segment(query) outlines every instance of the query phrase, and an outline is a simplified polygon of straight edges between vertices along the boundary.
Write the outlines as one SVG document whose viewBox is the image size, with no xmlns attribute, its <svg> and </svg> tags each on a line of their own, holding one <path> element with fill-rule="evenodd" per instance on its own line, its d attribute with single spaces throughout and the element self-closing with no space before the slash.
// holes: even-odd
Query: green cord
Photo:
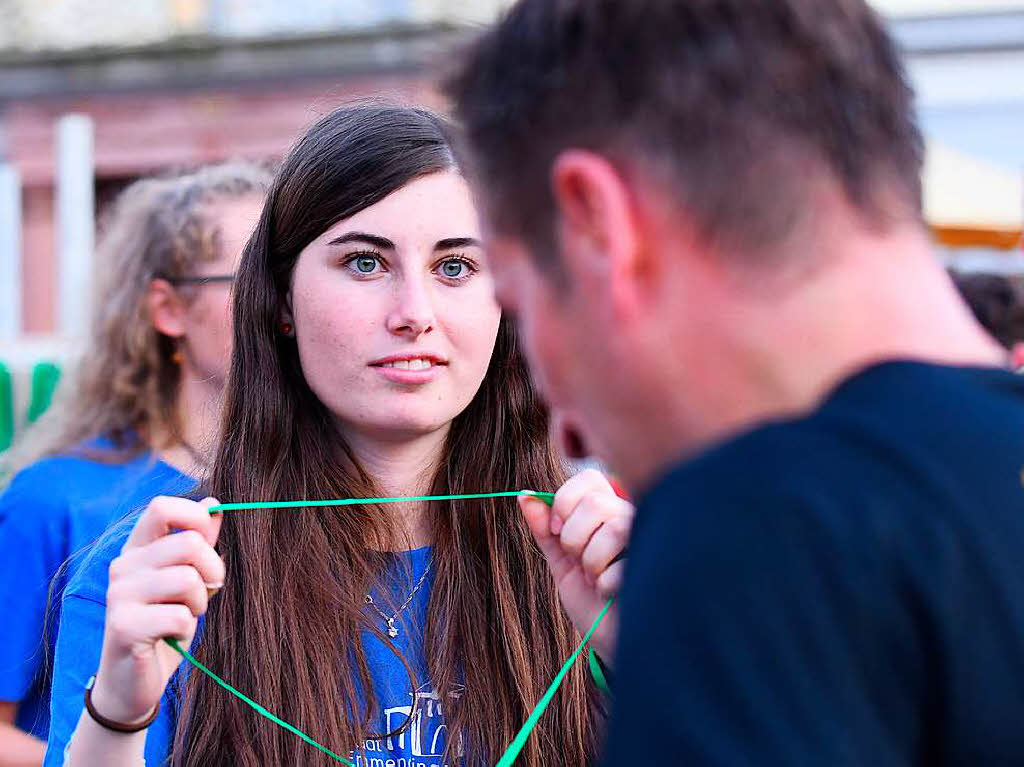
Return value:
<svg viewBox="0 0 1024 767">
<path fill-rule="evenodd" d="M 504 497 L 535 496 L 549 504 L 553 502 L 555 494 L 523 490 L 492 493 L 411 497 L 396 497 L 306 501 L 294 501 L 251 503 L 235 503 L 221 504 L 210 508 L 210 513 L 217 513 L 227 511 L 237 511 L 267 509 L 288 509 L 292 508 L 373 505 L 404 502 L 467 500 Z"/>
<path fill-rule="evenodd" d="M 606 695 L 612 697 L 612 692 L 603 669 L 596 653 L 591 647 L 588 653 L 588 664 L 593 679 L 600 690 Z"/>
<path fill-rule="evenodd" d="M 205 666 L 180 645 L 176 638 L 165 638 L 166 642 L 194 667 L 212 679 L 219 685 L 244 702 L 262 716 L 296 735 L 303 740 L 342 763 L 351 767 L 355 767 L 351 761 L 339 755 L 316 741 L 292 725 L 279 718 L 271 712 L 236 689 Z"/>
<path fill-rule="evenodd" d="M 529 736 L 560 686 L 569 669 L 579 656 L 590 637 L 603 620 L 613 604 L 613 598 L 604 607 L 584 636 L 581 641 L 562 667 L 543 696 L 537 704 L 511 743 L 497 763 L 495 767 L 510 767 L 524 746 Z"/>
<path fill-rule="evenodd" d="M 531 496 L 538 497 L 550 506 L 556 497 L 552 493 L 525 490 L 492 493 L 435 496 L 347 499 L 320 501 L 301 501 L 221 504 L 210 508 L 210 513 L 266 509 L 367 505 L 404 502 L 460 500 L 507 497 Z M 562 683 L 568 671 L 579 656 L 590 637 L 608 613 L 614 600 L 610 600 L 604 607 L 551 684 L 498 762 L 496 767 L 510 767 L 520 753 L 532 731 Z M 343 764 L 355 767 L 351 761 L 335 753 L 292 725 L 284 721 L 242 693 L 205 666 L 180 645 L 177 639 L 168 637 L 164 640 L 195 668 L 206 675 L 223 688 L 241 700 L 262 716 L 292 733 Z M 598 681 L 599 686 L 603 678 L 603 673 Z M 590 663 L 594 663 L 592 650 Z"/>
</svg>

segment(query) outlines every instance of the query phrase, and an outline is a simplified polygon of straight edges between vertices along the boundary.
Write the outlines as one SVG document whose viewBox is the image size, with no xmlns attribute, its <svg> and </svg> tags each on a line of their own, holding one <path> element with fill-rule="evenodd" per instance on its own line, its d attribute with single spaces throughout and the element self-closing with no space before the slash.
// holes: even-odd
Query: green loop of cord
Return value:
<svg viewBox="0 0 1024 767">
<path fill-rule="evenodd" d="M 326 500 L 220 504 L 209 508 L 210 513 L 258 510 L 373 505 L 404 502 L 423 502 L 529 496 L 536 497 L 550 505 L 554 502 L 554 493 L 524 490 L 490 493 L 430 496 Z M 614 600 L 609 600 L 564 664 L 515 737 L 497 763 L 495 767 L 510 767 L 526 744 L 528 738 L 592 635 L 612 607 Z M 350 760 L 334 752 L 294 726 L 283 720 L 235 688 L 200 662 L 172 636 L 164 640 L 192 666 L 250 707 L 257 713 L 343 764 L 356 767 Z"/>
<path fill-rule="evenodd" d="M 366 498 L 358 499 L 314 500 L 220 504 L 209 508 L 210 513 L 218 513 L 228 511 L 243 511 L 273 509 L 283 509 L 372 505 L 406 502 L 418 502 L 483 499 L 490 498 L 529 496 L 537 497 L 550 505 L 554 499 L 554 493 L 539 492 L 522 490 L 491 493 L 448 495 L 403 497 Z"/>
</svg>

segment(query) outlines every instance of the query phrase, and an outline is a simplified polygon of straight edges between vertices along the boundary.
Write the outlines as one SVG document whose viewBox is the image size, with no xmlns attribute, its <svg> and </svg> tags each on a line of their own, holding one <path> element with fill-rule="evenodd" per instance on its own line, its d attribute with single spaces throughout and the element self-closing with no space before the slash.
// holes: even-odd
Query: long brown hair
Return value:
<svg viewBox="0 0 1024 767">
<path fill-rule="evenodd" d="M 319 121 L 295 145 L 281 167 L 238 274 L 234 310 L 234 354 L 227 387 L 222 434 L 210 483 L 210 493 L 225 501 L 317 499 L 373 495 L 374 484 L 334 428 L 329 414 L 304 381 L 294 341 L 277 332 L 292 272 L 301 249 L 335 223 L 375 203 L 416 178 L 455 168 L 447 125 L 440 117 L 424 110 L 375 104 L 339 108 Z M 211 601 L 199 657 L 277 714 L 342 753 L 379 734 L 369 730 L 375 706 L 372 677 L 359 641 L 360 629 L 387 639 L 365 614 L 363 599 L 387 556 L 375 551 L 396 541 L 390 513 L 382 507 L 355 507 L 342 513 L 259 513 L 225 517 L 219 545 L 228 569 L 225 588 Z M 579 639 L 562 610 L 553 580 L 512 499 L 432 505 L 435 579 L 428 612 L 424 651 L 431 683 L 445 706 L 451 762 L 461 742 L 467 764 L 494 763 Z M 546 412 L 533 387 L 510 322 L 502 320 L 489 368 L 478 394 L 452 425 L 432 487 L 436 492 L 469 493 L 500 489 L 554 489 L 565 475 L 548 439 Z M 261 720 L 205 678 L 194 673 L 184 682 L 173 763 L 210 765 L 335 764 L 279 727 Z M 597 693 L 581 667 L 574 668 L 519 759 L 523 765 L 583 765 L 595 756 L 599 716 Z"/>
<path fill-rule="evenodd" d="M 104 218 L 97 254 L 99 272 L 90 337 L 71 380 L 60 386 L 56 402 L 26 434 L 15 449 L 10 465 L 14 470 L 38 458 L 70 450 L 86 440 L 100 436 L 110 439 L 111 451 L 90 450 L 90 456 L 124 460 L 148 450 L 168 446 L 154 443 L 158 435 L 180 435 L 176 407 L 181 369 L 170 360 L 174 342 L 157 331 L 150 320 L 146 297 L 152 281 L 159 276 L 173 278 L 190 274 L 198 264 L 215 259 L 219 253 L 219 227 L 208 209 L 216 202 L 265 193 L 271 182 L 270 172 L 250 163 L 230 162 L 176 174 L 139 180 L 125 188 Z"/>
</svg>

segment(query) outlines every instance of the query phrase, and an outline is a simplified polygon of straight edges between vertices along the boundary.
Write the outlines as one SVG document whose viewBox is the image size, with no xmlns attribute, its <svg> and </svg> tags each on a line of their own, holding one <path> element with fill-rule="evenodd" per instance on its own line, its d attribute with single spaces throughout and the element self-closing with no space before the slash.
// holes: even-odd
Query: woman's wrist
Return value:
<svg viewBox="0 0 1024 767">
<path fill-rule="evenodd" d="M 104 767 L 144 767 L 144 751 L 147 731 L 130 734 L 114 732 L 98 724 L 84 709 L 64 749 L 63 767 L 87 767 L 91 765 L 104 765 Z"/>
<path fill-rule="evenodd" d="M 99 675 L 94 675 L 87 683 L 84 693 L 84 705 L 87 715 L 103 728 L 117 733 L 130 734 L 144 730 L 152 724 L 159 712 L 159 701 L 142 715 L 138 715 L 120 704 L 110 690 L 101 683 Z"/>
</svg>

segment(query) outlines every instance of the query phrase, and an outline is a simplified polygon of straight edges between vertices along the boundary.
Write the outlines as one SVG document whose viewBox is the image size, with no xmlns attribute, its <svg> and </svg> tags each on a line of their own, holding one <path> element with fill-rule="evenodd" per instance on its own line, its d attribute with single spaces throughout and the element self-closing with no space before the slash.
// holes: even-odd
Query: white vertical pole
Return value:
<svg viewBox="0 0 1024 767">
<path fill-rule="evenodd" d="M 91 308 L 94 236 L 94 205 L 93 122 L 88 116 L 71 114 L 60 117 L 57 127 L 57 220 L 55 249 L 58 256 L 58 288 L 57 327 L 64 336 L 78 336 L 87 332 Z"/>
<path fill-rule="evenodd" d="M 21 328 L 22 296 L 21 259 L 21 235 L 22 213 L 20 175 L 14 166 L 6 163 L 0 163 L 0 339 L 14 339 L 19 335 Z"/>
</svg>

